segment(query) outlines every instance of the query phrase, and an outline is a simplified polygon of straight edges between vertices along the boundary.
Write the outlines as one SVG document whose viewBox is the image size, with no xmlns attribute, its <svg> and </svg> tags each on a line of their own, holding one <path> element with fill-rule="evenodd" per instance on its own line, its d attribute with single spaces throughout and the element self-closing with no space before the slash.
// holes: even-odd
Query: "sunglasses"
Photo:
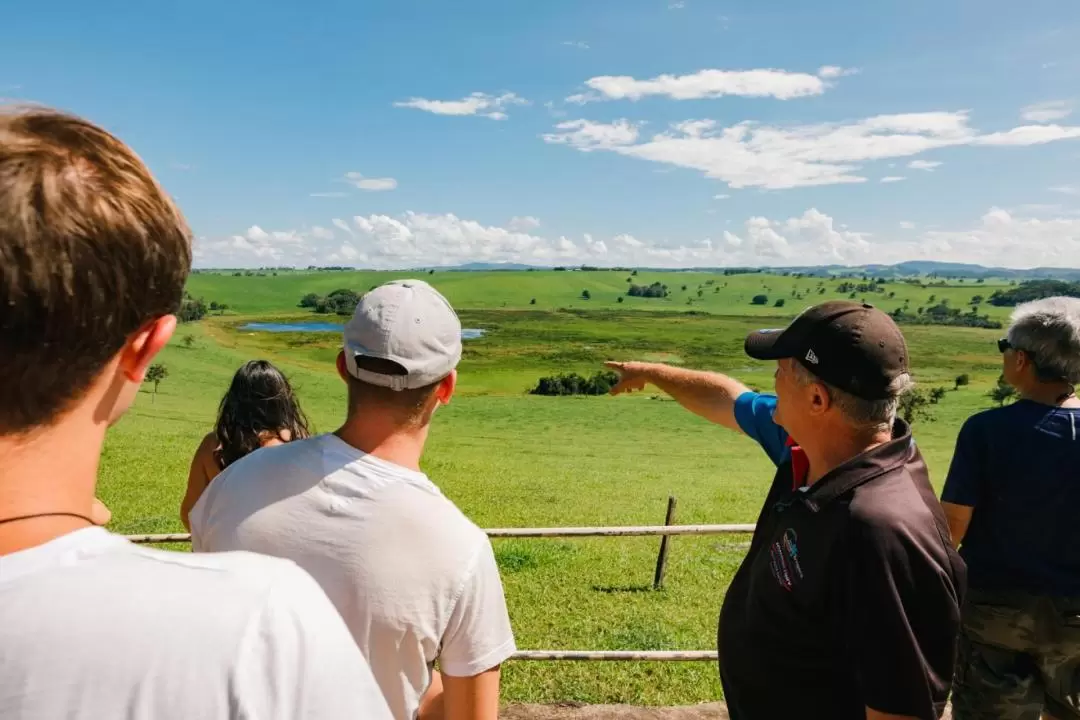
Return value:
<svg viewBox="0 0 1080 720">
<path fill-rule="evenodd" d="M 1004 353 L 1013 347 L 1007 338 L 1002 338 L 997 341 L 997 345 L 1000 353 Z"/>
</svg>

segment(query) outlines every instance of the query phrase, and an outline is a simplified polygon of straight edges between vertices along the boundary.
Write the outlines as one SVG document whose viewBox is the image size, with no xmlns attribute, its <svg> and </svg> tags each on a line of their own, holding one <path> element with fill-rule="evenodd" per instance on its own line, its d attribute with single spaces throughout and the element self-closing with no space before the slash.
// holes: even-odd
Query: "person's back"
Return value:
<svg viewBox="0 0 1080 720">
<path fill-rule="evenodd" d="M 988 590 L 1014 589 L 1036 594 L 1080 596 L 1080 522 L 1076 519 L 1080 504 L 1080 408 L 1054 407 L 1023 399 L 1008 406 L 985 411 L 970 418 L 962 430 L 956 451 L 963 456 L 954 459 L 953 480 L 945 499 L 957 500 L 959 473 L 968 472 L 981 478 L 972 505 L 976 507 L 960 550 L 968 566 L 970 586 Z"/>
<path fill-rule="evenodd" d="M 349 416 L 338 432 L 261 450 L 238 461 L 215 479 L 190 513 L 193 541 L 196 551 L 247 549 L 292 559 L 316 578 L 339 610 L 374 669 L 384 695 L 398 720 L 409 720 L 422 710 L 444 708 L 447 718 L 494 718 L 498 711 L 499 666 L 516 650 L 491 542 L 418 469 L 433 414 L 453 396 L 461 350 L 460 323 L 447 301 L 425 282 L 395 280 L 363 296 L 346 330 L 337 368 L 349 390 Z"/>
<path fill-rule="evenodd" d="M 113 136 L 84 120 L 45 109 L 0 113 L 0 701 L 2 719 L 99 718 L 168 719 L 388 717 L 389 713 L 365 660 L 327 598 L 311 577 L 289 561 L 239 553 L 202 557 L 142 549 L 94 525 L 98 467 L 106 432 L 130 407 L 152 361 L 171 338 L 191 259 L 190 234 L 181 215 L 133 152 Z"/>
<path fill-rule="evenodd" d="M 485 657 L 500 661 L 515 649 L 505 621 L 502 591 L 488 538 L 451 503 L 425 475 L 358 451 L 331 433 L 253 453 L 219 475 L 206 491 L 205 505 L 191 515 L 197 538 L 195 549 L 242 549 L 290 559 L 300 564 L 318 581 L 342 616 L 369 662 L 395 717 L 411 717 L 431 679 L 431 666 L 437 657 L 442 674 L 467 678 L 488 669 Z M 470 595 L 458 597 L 464 587 Z"/>
<path fill-rule="evenodd" d="M 386 717 L 387 710 L 372 676 L 345 632 L 341 619 L 313 579 L 289 562 L 247 553 L 208 555 L 181 554 L 141 548 L 99 527 L 74 531 L 47 544 L 0 557 L 0 716 L 6 719 L 211 718 Z"/>
<path fill-rule="evenodd" d="M 1080 553 L 1080 403 L 1074 388 L 1080 381 L 1080 298 L 1054 297 L 1023 304 L 1014 311 L 1007 335 L 997 343 L 1002 354 L 1002 381 L 1013 387 L 1020 398 L 1014 404 L 977 414 L 964 422 L 941 497 L 953 540 L 969 567 L 969 587 L 958 646 L 959 657 L 952 695 L 955 718 L 1037 718 L 1042 711 L 1057 718 L 1080 718 Z"/>
</svg>

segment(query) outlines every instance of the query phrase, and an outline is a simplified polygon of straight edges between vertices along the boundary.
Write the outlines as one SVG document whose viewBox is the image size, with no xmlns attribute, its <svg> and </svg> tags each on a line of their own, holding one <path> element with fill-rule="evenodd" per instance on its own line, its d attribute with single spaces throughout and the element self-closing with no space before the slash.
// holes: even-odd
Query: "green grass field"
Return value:
<svg viewBox="0 0 1080 720">
<path fill-rule="evenodd" d="M 691 415 L 653 392 L 628 397 L 544 398 L 525 394 L 540 376 L 572 370 L 591 374 L 607 359 L 650 359 L 727 372 L 758 388 L 770 389 L 772 368 L 742 355 L 742 339 L 751 328 L 782 324 L 805 306 L 835 296 L 836 280 L 825 281 L 826 294 L 816 294 L 818 280 L 758 275 L 725 276 L 702 273 L 640 273 L 637 283 L 665 282 L 674 298 L 617 300 L 628 272 L 439 272 L 425 278 L 444 291 L 458 309 L 465 327 L 485 328 L 484 338 L 466 341 L 458 398 L 438 414 L 424 465 L 431 478 L 482 527 L 660 524 L 669 494 L 678 497 L 678 523 L 754 522 L 773 472 L 770 463 L 752 442 Z M 317 431 L 334 430 L 344 415 L 344 389 L 332 366 L 341 336 L 310 333 L 254 333 L 238 329 L 249 320 L 345 320 L 311 314 L 295 307 L 302 294 L 348 287 L 360 292 L 399 273 L 288 273 L 260 278 L 204 273 L 191 277 L 190 293 L 230 305 L 229 313 L 182 326 L 161 358 L 170 371 L 154 400 L 147 385 L 129 415 L 110 433 L 101 470 L 100 496 L 113 510 L 112 530 L 123 533 L 183 531 L 177 514 L 190 458 L 200 438 L 211 429 L 217 404 L 237 366 L 250 358 L 268 358 L 288 372 Z M 664 591 L 650 589 L 659 538 L 494 540 L 519 646 L 523 649 L 703 649 L 715 647 L 716 616 L 726 587 L 745 550 L 748 536 L 674 537 Z M 506 701 L 565 701 L 673 704 L 718 699 L 721 692 L 713 663 L 516 663 L 503 668 Z M 993 343 L 1001 331 L 949 327 L 907 326 L 917 380 L 922 387 L 949 386 L 959 373 L 971 373 L 973 385 L 948 394 L 935 409 L 935 420 L 917 424 L 915 433 L 940 488 L 962 419 L 991 404 L 985 394 L 997 377 L 1000 361 Z M 997 286 L 970 282 L 939 289 L 891 283 L 873 301 L 888 310 L 908 299 L 921 307 L 932 294 L 962 308 L 974 294 L 989 295 Z M 788 299 L 783 308 L 750 306 L 750 297 L 759 292 Z M 1003 310 L 983 306 L 996 318 L 1007 319 Z M 806 298 L 791 300 L 792 289 Z M 592 300 L 579 298 L 589 288 Z"/>
</svg>

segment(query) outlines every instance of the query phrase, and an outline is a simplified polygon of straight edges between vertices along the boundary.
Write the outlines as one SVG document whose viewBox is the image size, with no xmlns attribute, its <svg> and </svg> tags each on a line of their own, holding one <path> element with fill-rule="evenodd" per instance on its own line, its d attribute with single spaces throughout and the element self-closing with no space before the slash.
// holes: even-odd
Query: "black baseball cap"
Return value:
<svg viewBox="0 0 1080 720">
<path fill-rule="evenodd" d="M 908 373 L 908 352 L 906 342 L 899 328 L 889 315 L 869 304 L 843 300 L 827 302 L 810 308 L 795 318 L 787 328 L 759 330 L 750 334 L 745 341 L 745 351 L 750 357 L 761 360 L 795 359 L 820 379 L 840 389 L 867 400 L 885 399 L 895 394 L 895 383 L 899 377 Z"/>
</svg>

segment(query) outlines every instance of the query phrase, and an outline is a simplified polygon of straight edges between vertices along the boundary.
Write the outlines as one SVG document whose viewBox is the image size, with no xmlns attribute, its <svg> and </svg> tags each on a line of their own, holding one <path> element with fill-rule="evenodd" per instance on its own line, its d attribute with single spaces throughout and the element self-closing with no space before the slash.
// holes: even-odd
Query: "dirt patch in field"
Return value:
<svg viewBox="0 0 1080 720">
<path fill-rule="evenodd" d="M 644 707 L 628 705 L 585 705 L 576 703 L 544 704 L 520 704 L 503 707 L 499 717 L 508 720 L 605 720 L 609 718 L 618 718 L 624 720 L 729 720 L 729 715 L 723 702 L 714 702 L 695 705 L 674 707 Z M 948 708 L 942 720 L 949 720 L 951 713 Z"/>
</svg>

